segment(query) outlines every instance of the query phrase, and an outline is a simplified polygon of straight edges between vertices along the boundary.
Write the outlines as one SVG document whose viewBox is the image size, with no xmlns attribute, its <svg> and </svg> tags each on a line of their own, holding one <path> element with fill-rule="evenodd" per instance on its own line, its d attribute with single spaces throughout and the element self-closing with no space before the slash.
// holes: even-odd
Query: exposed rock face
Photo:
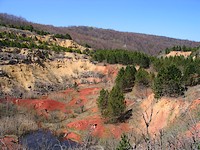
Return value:
<svg viewBox="0 0 200 150">
<path fill-rule="evenodd" d="M 19 48 L 11 46 L 0 46 L 0 91 L 1 89 L 0 97 L 4 97 L 7 95 L 21 97 L 27 94 L 30 98 L 30 95 L 44 94 L 52 91 L 65 89 L 72 86 L 75 81 L 79 81 L 82 76 L 88 72 L 92 72 L 90 76 L 95 76 L 94 78 L 98 77 L 93 74 L 98 74 L 95 69 L 95 65 L 91 63 L 86 55 L 81 55 L 73 53 L 62 52 L 58 52 L 51 50 L 42 49 L 30 48 Z M 53 34 L 48 35 L 44 36 L 29 31 L 10 28 L 0 26 L 0 32 L 3 33 L 0 40 L 6 40 L 9 42 L 15 41 L 24 43 L 31 47 L 30 44 L 34 45 L 42 44 L 46 43 L 46 47 L 48 48 L 54 45 L 76 50 L 85 51 L 83 50 L 89 49 L 78 44 L 74 40 L 55 38 Z"/>
<path fill-rule="evenodd" d="M 191 51 L 187 52 L 175 51 L 171 51 L 170 53 L 165 56 L 168 57 L 173 56 L 171 57 L 178 56 L 182 56 L 186 57 L 190 56 L 192 52 Z"/>
<path fill-rule="evenodd" d="M 63 52 L 59 53 L 52 52 L 52 51 L 36 49 L 28 50 L 30 49 L 4 48 L 0 54 L 1 59 L 0 74 L 0 81 L 1 97 L 8 95 L 18 97 L 31 97 L 31 95 L 42 95 L 54 91 L 62 90 L 72 86 L 76 82 L 80 84 L 91 84 L 106 81 L 107 76 L 105 74 L 106 66 L 99 66 L 92 63 L 86 55 Z"/>
</svg>

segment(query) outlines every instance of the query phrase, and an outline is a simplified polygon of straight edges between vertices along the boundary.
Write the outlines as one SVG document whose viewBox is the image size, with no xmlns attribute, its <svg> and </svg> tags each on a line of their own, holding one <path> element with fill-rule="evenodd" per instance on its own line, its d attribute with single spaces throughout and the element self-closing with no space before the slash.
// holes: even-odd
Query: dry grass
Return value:
<svg viewBox="0 0 200 150">
<path fill-rule="evenodd" d="M 17 115 L 9 117 L 4 117 L 0 119 L 0 125 L 1 123 L 0 130 L 0 134 L 3 135 L 15 135 L 19 136 L 22 135 L 22 134 L 32 130 L 37 130 L 38 128 L 37 124 L 32 116 L 31 116 L 27 114 L 17 114 Z"/>
<path fill-rule="evenodd" d="M 48 94 L 48 98 L 59 102 L 66 103 L 70 102 L 71 101 L 73 97 L 71 93 L 67 94 L 57 93 L 53 93 L 49 95 Z"/>
<path fill-rule="evenodd" d="M 27 114 L 27 110 L 16 106 L 16 105 L 9 103 L 1 103 L 0 106 L 0 134 L 1 136 L 8 135 L 15 135 L 19 136 L 28 131 L 35 130 L 39 129 L 38 128 L 36 121 L 35 114 L 35 112 L 29 111 Z"/>
</svg>

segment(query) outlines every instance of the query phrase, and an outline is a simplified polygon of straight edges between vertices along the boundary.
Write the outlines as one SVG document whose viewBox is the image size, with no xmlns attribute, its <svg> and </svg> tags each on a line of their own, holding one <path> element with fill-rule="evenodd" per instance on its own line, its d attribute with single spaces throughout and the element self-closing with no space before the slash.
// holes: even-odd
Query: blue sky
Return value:
<svg viewBox="0 0 200 150">
<path fill-rule="evenodd" d="M 187 39 L 191 40 L 200 41 L 200 0 L 31 0 L 0 0 L 0 13 L 7 13 L 26 18 L 29 21 L 45 24 L 49 24 L 57 26 L 77 26 L 82 25 L 116 30 L 120 31 L 124 31 L 159 35 L 182 39 Z"/>
</svg>

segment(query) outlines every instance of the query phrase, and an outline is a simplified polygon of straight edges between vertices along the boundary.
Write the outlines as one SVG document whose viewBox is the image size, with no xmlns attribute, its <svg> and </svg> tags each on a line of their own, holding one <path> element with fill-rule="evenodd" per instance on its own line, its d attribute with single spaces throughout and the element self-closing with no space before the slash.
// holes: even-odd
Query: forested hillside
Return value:
<svg viewBox="0 0 200 150">
<path fill-rule="evenodd" d="M 56 27 L 49 25 L 43 25 L 30 22 L 26 21 L 25 19 L 10 15 L 6 14 L 0 14 L 0 23 L 9 25 L 13 24 L 18 25 L 31 25 L 35 28 L 39 30 L 43 30 L 52 33 L 64 34 L 69 33 L 75 41 L 82 45 L 86 45 L 95 49 L 122 49 L 135 51 L 139 51 L 154 55 L 167 48 L 179 45 L 182 46 L 184 45 L 188 47 L 195 47 L 200 45 L 200 42 L 195 42 L 193 41 L 176 39 L 167 37 L 151 35 L 135 33 L 123 32 L 116 31 L 112 30 L 102 29 L 91 27 L 77 26 L 79 27 Z"/>
<path fill-rule="evenodd" d="M 137 33 L 125 32 L 121 32 L 112 30 L 108 30 L 90 27 L 86 27 L 82 26 L 83 27 L 71 27 L 67 28 L 67 32 L 78 42 L 83 43 L 87 43 L 93 47 L 97 49 L 123 49 L 144 52 L 148 54 L 153 54 L 153 55 L 157 54 L 164 49 L 178 45 L 185 45 L 189 47 L 194 47 L 200 45 L 200 43 L 192 41 L 187 40 L 183 40 L 177 39 L 161 36 L 150 35 Z"/>
</svg>

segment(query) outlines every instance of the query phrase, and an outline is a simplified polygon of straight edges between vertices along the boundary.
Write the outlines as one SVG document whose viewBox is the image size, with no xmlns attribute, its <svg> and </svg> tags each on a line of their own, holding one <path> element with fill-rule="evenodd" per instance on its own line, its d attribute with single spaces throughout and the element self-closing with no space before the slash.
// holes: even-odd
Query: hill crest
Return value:
<svg viewBox="0 0 200 150">
<path fill-rule="evenodd" d="M 21 25 L 31 25 L 35 28 L 53 33 L 64 34 L 69 33 L 74 40 L 78 43 L 82 45 L 89 44 L 92 48 L 97 49 L 122 49 L 134 51 L 139 51 L 144 52 L 148 54 L 155 55 L 169 47 L 177 46 L 178 45 L 182 46 L 184 45 L 188 47 L 195 47 L 200 45 L 200 42 L 191 41 L 172 38 L 161 36 L 151 35 L 138 33 L 126 32 L 122 32 L 109 29 L 104 29 L 92 27 L 81 26 L 61 27 L 57 27 L 50 25 L 46 25 L 38 24 L 30 22 L 23 18 L 1 13 L 0 16 L 0 23 L 10 24 Z"/>
</svg>

